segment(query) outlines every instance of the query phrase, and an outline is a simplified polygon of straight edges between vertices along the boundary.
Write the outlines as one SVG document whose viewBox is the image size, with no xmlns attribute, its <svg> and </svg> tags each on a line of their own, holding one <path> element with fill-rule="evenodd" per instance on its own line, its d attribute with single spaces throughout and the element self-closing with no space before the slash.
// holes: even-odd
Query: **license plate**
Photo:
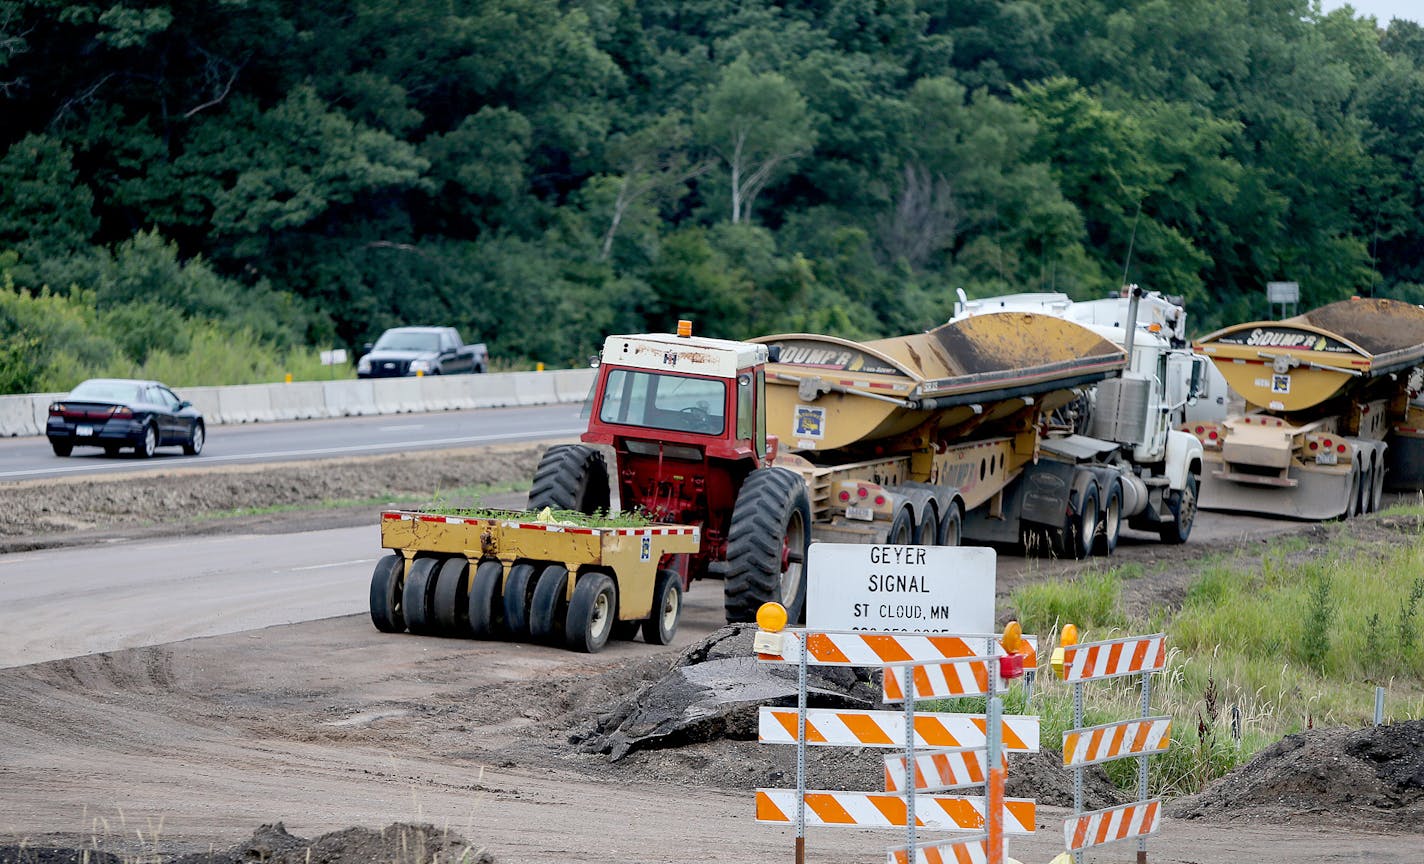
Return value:
<svg viewBox="0 0 1424 864">
<path fill-rule="evenodd" d="M 1334 450 L 1317 453 L 1315 460 L 1318 465 L 1336 465 L 1338 459 L 1337 454 Z"/>
<path fill-rule="evenodd" d="M 93 427 L 88 425 L 77 425 L 75 431 L 76 436 L 83 437 L 88 437 L 93 435 Z"/>
<path fill-rule="evenodd" d="M 872 508 L 851 506 L 846 509 L 847 518 L 865 521 L 874 521 L 874 511 Z"/>
</svg>

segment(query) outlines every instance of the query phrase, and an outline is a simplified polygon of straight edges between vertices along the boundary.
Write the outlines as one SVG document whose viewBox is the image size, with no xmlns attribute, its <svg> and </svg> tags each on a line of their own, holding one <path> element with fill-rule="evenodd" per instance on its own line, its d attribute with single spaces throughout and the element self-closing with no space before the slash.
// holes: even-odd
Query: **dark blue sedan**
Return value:
<svg viewBox="0 0 1424 864">
<path fill-rule="evenodd" d="M 189 401 L 181 400 L 167 385 L 154 381 L 119 379 L 91 379 L 80 384 L 62 401 L 50 404 L 46 433 L 55 454 L 61 457 L 68 457 L 75 446 L 100 446 L 111 456 L 121 448 L 130 446 L 138 457 L 151 457 L 159 446 L 180 446 L 187 455 L 199 455 L 205 442 L 205 425 L 200 413 Z"/>
</svg>

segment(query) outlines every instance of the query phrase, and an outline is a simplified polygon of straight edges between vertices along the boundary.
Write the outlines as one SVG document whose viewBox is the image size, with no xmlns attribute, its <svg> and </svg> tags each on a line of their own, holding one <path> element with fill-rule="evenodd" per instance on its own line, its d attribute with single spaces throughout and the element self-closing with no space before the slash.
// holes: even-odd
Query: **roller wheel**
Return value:
<svg viewBox="0 0 1424 864">
<path fill-rule="evenodd" d="M 1099 519 L 1099 495 L 1097 485 L 1093 482 L 1085 488 L 1076 514 L 1070 514 L 1058 535 L 1057 554 L 1064 558 L 1079 560 L 1087 557 L 1091 550 L 1097 531 Z"/>
<path fill-rule="evenodd" d="M 611 637 L 617 614 L 617 591 L 613 580 L 605 573 L 594 571 L 585 573 L 578 578 L 568 607 L 564 631 L 566 644 L 571 649 L 587 653 L 595 653 L 603 649 Z"/>
<path fill-rule="evenodd" d="M 50 444 L 55 455 L 59 457 L 66 457 L 70 456 L 73 450 L 73 444 L 69 442 L 55 439 L 50 439 Z"/>
<path fill-rule="evenodd" d="M 655 581 L 653 603 L 649 618 L 642 622 L 642 630 L 646 643 L 666 646 L 671 643 L 676 634 L 682 606 L 682 579 L 676 571 L 668 570 L 659 570 Z"/>
<path fill-rule="evenodd" d="M 915 544 L 929 546 L 937 545 L 937 539 L 939 531 L 939 517 L 933 505 L 926 504 L 922 511 L 915 533 Z"/>
<path fill-rule="evenodd" d="M 568 570 L 562 565 L 550 564 L 541 571 L 536 582 L 529 608 L 529 634 L 531 639 L 538 641 L 545 641 L 553 638 L 560 623 L 560 608 L 565 596 L 568 575 Z"/>
<path fill-rule="evenodd" d="M 407 629 L 414 634 L 428 635 L 437 632 L 433 606 L 433 597 L 436 584 L 436 572 L 443 559 L 433 557 L 415 558 L 406 576 L 402 601 Z"/>
<path fill-rule="evenodd" d="M 476 568 L 468 587 L 467 598 L 468 620 L 471 635 L 478 639 L 488 639 L 499 635 L 504 625 L 504 604 L 499 590 L 504 571 L 500 561 L 482 561 Z"/>
<path fill-rule="evenodd" d="M 442 635 L 460 637 L 469 636 L 467 581 L 469 569 L 468 560 L 461 555 L 445 559 L 436 572 L 432 607 L 436 633 Z"/>
<path fill-rule="evenodd" d="M 1102 514 L 1093 543 L 1093 553 L 1099 555 L 1111 555 L 1118 545 L 1122 523 L 1122 499 L 1120 482 L 1114 480 L 1107 488 Z"/>
<path fill-rule="evenodd" d="M 511 567 L 505 581 L 503 596 L 504 617 L 510 635 L 517 639 L 529 637 L 529 595 L 532 590 L 536 571 L 534 565 L 526 562 L 518 562 Z"/>
<path fill-rule="evenodd" d="M 402 604 L 404 583 L 404 558 L 398 554 L 390 554 L 380 559 L 375 566 L 370 587 L 370 613 L 374 626 L 382 632 L 393 633 L 403 632 L 406 627 Z"/>
<path fill-rule="evenodd" d="M 756 611 L 764 602 L 775 601 L 785 605 L 790 622 L 800 622 L 804 611 L 805 595 L 805 564 L 810 541 L 811 510 L 805 486 L 800 476 L 785 468 L 769 467 L 753 471 L 746 479 L 737 497 L 729 527 L 724 591 L 726 615 L 728 623 L 755 620 Z"/>
<path fill-rule="evenodd" d="M 1186 484 L 1182 490 L 1170 493 L 1167 504 L 1173 520 L 1163 524 L 1159 532 L 1162 542 L 1170 544 L 1178 544 L 1185 543 L 1190 535 L 1197 510 L 1197 480 L 1195 474 L 1188 474 Z"/>
<path fill-rule="evenodd" d="M 939 528 L 936 538 L 936 545 L 958 547 L 962 542 L 962 517 L 958 508 L 955 504 L 951 503 L 947 512 L 940 521 Z"/>
<path fill-rule="evenodd" d="M 202 451 L 205 441 L 205 428 L 203 422 L 195 422 L 190 431 L 188 439 L 183 445 L 182 449 L 185 454 L 191 456 L 199 455 Z"/>
<path fill-rule="evenodd" d="M 610 490 L 607 467 L 602 453 L 592 447 L 584 445 L 556 445 L 546 450 L 535 472 L 529 498 L 529 509 L 538 511 L 548 506 L 554 510 L 570 510 L 589 514 L 608 511 L 610 504 Z"/>
</svg>

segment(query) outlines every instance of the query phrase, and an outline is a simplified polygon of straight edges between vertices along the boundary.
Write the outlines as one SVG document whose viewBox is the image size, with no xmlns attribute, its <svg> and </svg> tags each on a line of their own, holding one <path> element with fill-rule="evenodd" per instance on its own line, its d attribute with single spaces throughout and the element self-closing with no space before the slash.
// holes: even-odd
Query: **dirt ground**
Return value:
<svg viewBox="0 0 1424 864">
<path fill-rule="evenodd" d="M 795 786 L 794 749 L 757 744 L 754 709 L 694 716 L 676 732 L 627 749 L 611 743 L 688 671 L 712 660 L 747 656 L 750 632 L 739 628 L 690 630 L 671 648 L 617 642 L 600 655 L 580 655 L 547 646 L 379 634 L 363 615 L 0 669 L 0 862 L 328 863 L 520 862 L 791 860 L 790 832 L 753 822 L 750 789 Z M 403 493 L 457 503 L 447 491 L 470 485 L 528 482 L 539 450 L 511 447 L 208 472 L 173 472 L 161 477 L 94 478 L 0 486 L 7 518 L 0 522 L 0 553 L 134 537 L 310 530 L 371 522 L 377 504 L 311 509 L 317 501 L 381 500 Z M 1424 862 L 1424 719 L 1372 729 L 1315 729 L 1282 741 L 1200 795 L 1170 801 L 1161 833 L 1148 842 L 1153 862 Z M 1331 531 L 1349 531 L 1366 543 L 1418 536 L 1418 520 L 1378 516 L 1330 526 L 1203 518 L 1190 545 L 1174 548 L 1128 536 L 1119 548 L 1119 561 L 1141 564 L 1141 576 L 1128 581 L 1128 602 L 1143 610 L 1180 603 L 1195 560 L 1207 554 L 1259 548 L 1285 533 L 1325 540 Z M 1038 800 L 1038 833 L 1010 841 L 1011 855 L 1025 862 L 1048 861 L 1062 845 L 1061 822 L 1072 802 L 1071 778 L 1048 751 L 1011 762 L 1009 794 Z M 877 789 L 883 780 L 877 752 L 811 747 L 807 769 L 811 789 Z M 877 861 L 904 834 L 851 830 L 811 832 L 807 861 Z M 1001 601 L 1016 584 L 1087 565 L 1004 559 L 998 577 Z M 1098 773 L 1088 774 L 1086 807 L 1107 807 L 1123 801 Z M 1124 842 L 1088 853 L 1088 862 L 1129 861 L 1136 845 Z M 716 611 L 716 587 L 698 585 L 688 598 Z M 521 496 L 504 493 L 481 503 L 512 506 Z"/>
</svg>

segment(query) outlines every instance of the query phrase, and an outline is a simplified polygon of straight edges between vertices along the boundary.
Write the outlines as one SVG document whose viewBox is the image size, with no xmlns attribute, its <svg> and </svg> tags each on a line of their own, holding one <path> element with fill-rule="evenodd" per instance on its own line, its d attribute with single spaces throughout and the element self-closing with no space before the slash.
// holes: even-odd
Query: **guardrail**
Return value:
<svg viewBox="0 0 1424 864">
<path fill-rule="evenodd" d="M 401 378 L 318 381 L 178 389 L 179 396 L 193 402 L 210 425 L 436 411 L 581 402 L 593 384 L 595 369 L 584 369 Z M 64 398 L 66 393 L 0 396 L 0 437 L 44 435 L 49 405 Z"/>
</svg>

